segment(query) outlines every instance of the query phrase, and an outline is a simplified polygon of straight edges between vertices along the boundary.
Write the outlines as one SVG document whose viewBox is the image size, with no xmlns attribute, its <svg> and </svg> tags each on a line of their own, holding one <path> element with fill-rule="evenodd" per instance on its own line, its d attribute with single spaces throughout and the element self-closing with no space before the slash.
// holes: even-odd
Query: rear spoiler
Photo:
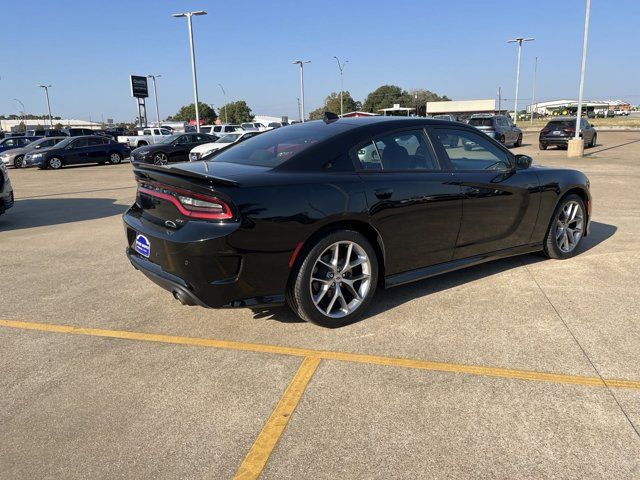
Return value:
<svg viewBox="0 0 640 480">
<path fill-rule="evenodd" d="M 205 172 L 199 172 L 181 169 L 178 165 L 172 166 L 164 166 L 148 164 L 135 164 L 133 169 L 142 172 L 147 171 L 151 171 L 166 174 L 176 175 L 177 176 L 191 178 L 208 181 L 209 183 L 236 187 L 240 185 L 237 181 L 215 176 Z"/>
</svg>

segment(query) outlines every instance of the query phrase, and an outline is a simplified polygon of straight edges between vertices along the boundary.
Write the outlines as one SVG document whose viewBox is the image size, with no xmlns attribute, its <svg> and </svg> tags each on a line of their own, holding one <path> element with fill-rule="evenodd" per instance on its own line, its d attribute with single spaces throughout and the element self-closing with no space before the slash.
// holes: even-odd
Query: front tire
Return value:
<svg viewBox="0 0 640 480">
<path fill-rule="evenodd" d="M 562 199 L 556 208 L 548 229 L 544 244 L 544 252 L 548 257 L 556 259 L 565 259 L 573 257 L 584 235 L 587 220 L 585 207 L 583 201 L 578 195 L 572 194 Z"/>
<path fill-rule="evenodd" d="M 20 168 L 24 168 L 24 156 L 20 155 L 20 156 L 15 157 L 14 162 L 14 168 L 18 169 Z"/>
<path fill-rule="evenodd" d="M 300 260 L 290 283 L 287 296 L 288 302 L 293 311 L 302 319 L 324 327 L 333 328 L 345 326 L 357 320 L 365 312 L 375 293 L 378 279 L 378 265 L 376 253 L 370 243 L 361 233 L 351 230 L 340 230 L 335 232 L 331 232 L 320 238 Z"/>
</svg>

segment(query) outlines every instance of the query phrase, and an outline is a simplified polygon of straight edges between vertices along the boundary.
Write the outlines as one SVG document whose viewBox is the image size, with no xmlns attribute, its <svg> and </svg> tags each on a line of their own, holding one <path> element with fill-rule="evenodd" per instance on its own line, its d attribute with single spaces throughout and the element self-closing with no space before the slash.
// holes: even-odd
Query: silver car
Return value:
<svg viewBox="0 0 640 480">
<path fill-rule="evenodd" d="M 21 148 L 15 148 L 0 154 L 0 159 L 6 166 L 14 166 L 14 168 L 22 168 L 27 166 L 24 161 L 25 154 L 34 150 L 48 148 L 67 138 L 66 136 L 61 136 L 57 137 L 47 137 L 36 140 Z"/>
<path fill-rule="evenodd" d="M 505 115 L 474 115 L 469 119 L 468 124 L 478 129 L 487 135 L 499 141 L 504 145 L 512 145 L 515 147 L 520 147 L 522 143 L 522 132 L 517 126 L 512 123 L 511 118 Z"/>
</svg>

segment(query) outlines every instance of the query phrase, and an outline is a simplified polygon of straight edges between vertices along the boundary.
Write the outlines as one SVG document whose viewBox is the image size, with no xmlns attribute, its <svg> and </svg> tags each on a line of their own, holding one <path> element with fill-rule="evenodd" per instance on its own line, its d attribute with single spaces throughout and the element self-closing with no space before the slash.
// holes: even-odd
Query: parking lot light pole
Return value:
<svg viewBox="0 0 640 480">
<path fill-rule="evenodd" d="M 156 78 L 160 78 L 162 75 L 158 74 L 156 75 L 147 75 L 147 77 L 152 79 L 153 83 L 154 93 L 155 107 L 158 126 L 159 129 L 160 127 L 160 120 L 158 104 L 158 99 L 156 83 Z"/>
<path fill-rule="evenodd" d="M 343 72 L 345 64 L 350 60 L 345 60 L 342 64 L 337 56 L 334 56 L 337 62 L 340 74 L 340 82 L 341 86 L 340 95 L 340 115 L 342 116 L 344 112 L 343 111 L 343 93 L 344 89 L 343 82 Z"/>
<path fill-rule="evenodd" d="M 301 97 L 300 95 L 301 101 L 301 122 L 305 122 L 304 99 L 304 64 L 311 62 L 307 61 L 297 60 L 291 63 L 300 65 L 300 87 Z"/>
<path fill-rule="evenodd" d="M 228 103 L 226 91 L 221 83 L 218 84 L 218 85 L 221 89 L 223 93 L 225 105 L 224 107 L 225 119 L 225 123 L 228 124 L 227 105 Z"/>
<path fill-rule="evenodd" d="M 193 37 L 192 16 L 207 15 L 206 11 L 199 10 L 199 11 L 186 12 L 182 13 L 172 14 L 172 16 L 178 18 L 185 17 L 187 18 L 189 35 L 192 71 L 194 94 L 195 104 L 196 130 L 199 134 L 200 132 L 199 101 L 198 96 L 197 77 L 196 70 L 195 53 Z"/>
<path fill-rule="evenodd" d="M 576 140 L 580 140 L 580 123 L 582 111 L 582 107 L 584 83 L 586 67 L 586 60 L 588 37 L 590 14 L 590 8 L 591 0 L 586 0 L 586 9 L 583 36 L 583 46 L 581 66 L 581 71 L 579 88 L 578 105 L 576 122 L 575 135 Z"/>
<path fill-rule="evenodd" d="M 534 113 L 535 97 L 536 78 L 537 74 L 537 68 L 538 58 L 537 56 L 535 57 L 534 68 L 533 84 L 532 91 L 531 112 L 530 125 L 533 126 Z"/>
<path fill-rule="evenodd" d="M 518 105 L 519 83 L 520 71 L 521 59 L 522 43 L 535 40 L 532 38 L 527 38 L 520 37 L 508 41 L 508 43 L 518 43 L 518 54 L 516 76 L 515 103 L 514 104 L 514 124 L 515 122 L 517 125 L 518 117 L 517 109 Z"/>
<path fill-rule="evenodd" d="M 25 127 L 25 135 L 26 133 L 27 128 L 26 117 L 26 111 L 23 102 L 16 98 L 13 99 L 13 100 L 19 103 L 22 107 L 23 122 Z"/>
<path fill-rule="evenodd" d="M 52 85 L 40 85 L 38 86 L 42 88 L 45 90 L 47 103 L 49 119 L 50 126 L 51 128 L 53 127 L 51 110 L 49 96 L 48 89 L 52 87 Z"/>
</svg>

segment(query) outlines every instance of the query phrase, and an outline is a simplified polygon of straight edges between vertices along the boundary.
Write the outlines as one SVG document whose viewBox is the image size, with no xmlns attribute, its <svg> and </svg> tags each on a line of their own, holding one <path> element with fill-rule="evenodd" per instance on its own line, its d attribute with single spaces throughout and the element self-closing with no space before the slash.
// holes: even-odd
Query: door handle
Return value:
<svg viewBox="0 0 640 480">
<path fill-rule="evenodd" d="M 391 197 L 393 193 L 393 189 L 389 188 L 380 188 L 375 190 L 375 194 L 377 198 L 382 199 L 388 199 Z"/>
</svg>

